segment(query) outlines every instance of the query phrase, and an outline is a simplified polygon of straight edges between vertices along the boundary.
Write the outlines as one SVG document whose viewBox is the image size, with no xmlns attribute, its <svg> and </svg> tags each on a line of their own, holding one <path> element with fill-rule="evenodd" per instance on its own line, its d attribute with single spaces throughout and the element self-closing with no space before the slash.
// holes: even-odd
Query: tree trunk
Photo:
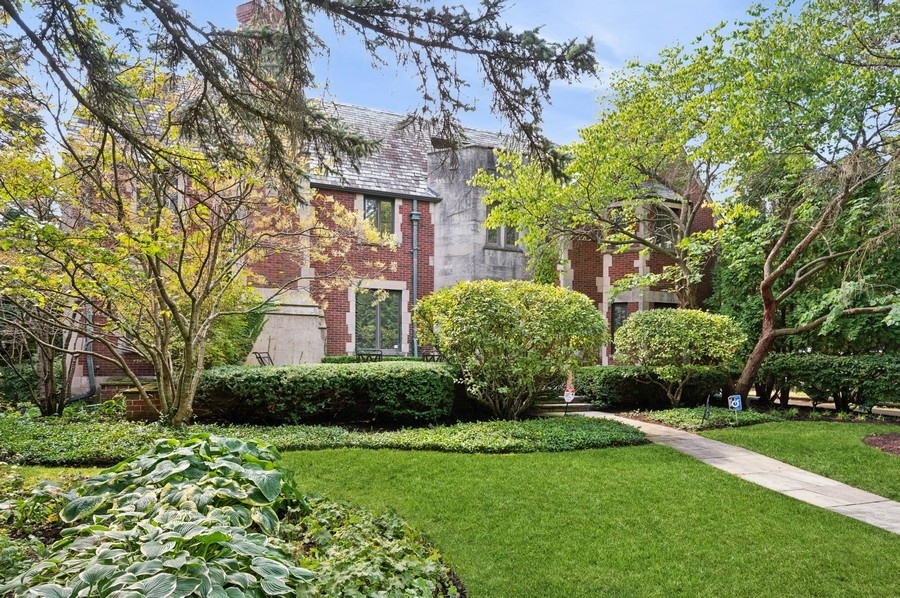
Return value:
<svg viewBox="0 0 900 598">
<path fill-rule="evenodd" d="M 754 383 L 763 362 L 774 345 L 778 312 L 778 304 L 773 292 L 772 286 L 777 278 L 766 272 L 766 276 L 760 286 L 760 292 L 763 303 L 762 325 L 760 337 L 749 356 L 734 389 L 735 393 L 746 400 L 751 387 Z"/>
<path fill-rule="evenodd" d="M 785 409 L 789 407 L 790 393 L 790 385 L 788 380 L 782 380 L 782 382 L 778 389 L 778 394 L 780 406 Z"/>
<path fill-rule="evenodd" d="M 772 396 L 776 386 L 774 378 L 769 377 L 756 380 L 755 384 L 757 396 L 759 400 L 759 404 L 766 405 L 770 405 L 772 401 Z"/>
<path fill-rule="evenodd" d="M 746 362 L 742 372 L 735 386 L 734 392 L 746 400 L 750 389 L 753 385 L 760 368 L 774 343 L 775 337 L 771 332 L 767 334 L 764 333 L 757 342 Z"/>
</svg>

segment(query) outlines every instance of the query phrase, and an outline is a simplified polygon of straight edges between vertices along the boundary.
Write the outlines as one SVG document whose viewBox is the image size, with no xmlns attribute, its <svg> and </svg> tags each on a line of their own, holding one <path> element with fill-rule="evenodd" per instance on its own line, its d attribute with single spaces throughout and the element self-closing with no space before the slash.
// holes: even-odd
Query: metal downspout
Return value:
<svg viewBox="0 0 900 598">
<path fill-rule="evenodd" d="M 412 225 L 412 281 L 411 300 L 412 310 L 414 311 L 417 305 L 418 285 L 418 226 L 421 214 L 418 210 L 418 199 L 413 199 L 412 211 L 410 214 L 410 218 Z M 415 322 L 411 321 L 411 335 L 412 353 L 414 357 L 419 357 L 417 332 Z"/>
</svg>

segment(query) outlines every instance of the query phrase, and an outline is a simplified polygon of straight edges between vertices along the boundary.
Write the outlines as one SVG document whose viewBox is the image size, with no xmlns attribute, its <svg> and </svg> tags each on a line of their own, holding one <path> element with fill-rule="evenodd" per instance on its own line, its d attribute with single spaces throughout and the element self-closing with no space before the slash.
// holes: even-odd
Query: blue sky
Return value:
<svg viewBox="0 0 900 598">
<path fill-rule="evenodd" d="M 753 0 L 535 0 L 510 0 L 505 20 L 516 29 L 526 29 L 543 25 L 542 34 L 551 39 L 592 36 L 596 41 L 598 58 L 604 69 L 599 80 L 586 80 L 572 84 L 560 84 L 553 87 L 553 103 L 545 112 L 545 132 L 557 143 L 567 143 L 576 139 L 578 129 L 591 123 L 598 112 L 597 98 L 601 90 L 603 78 L 630 59 L 653 60 L 661 48 L 677 43 L 688 44 L 705 31 L 723 21 L 732 21 L 743 17 Z M 329 59 L 317 66 L 316 74 L 321 84 L 328 80 L 327 95 L 334 100 L 400 112 L 410 110 L 418 103 L 414 84 L 410 76 L 392 67 L 375 70 L 354 37 L 348 37 L 333 45 Z M 199 22 L 209 21 L 224 28 L 237 25 L 234 10 L 240 0 L 175 0 Z M 461 116 L 466 125 L 494 130 L 503 126 L 491 116 L 487 99 L 476 112 Z M 489 97 L 479 88 L 477 72 L 468 77 L 473 86 L 470 92 L 472 98 Z M 450 0 L 450 4 L 478 5 L 472 0 Z"/>
</svg>

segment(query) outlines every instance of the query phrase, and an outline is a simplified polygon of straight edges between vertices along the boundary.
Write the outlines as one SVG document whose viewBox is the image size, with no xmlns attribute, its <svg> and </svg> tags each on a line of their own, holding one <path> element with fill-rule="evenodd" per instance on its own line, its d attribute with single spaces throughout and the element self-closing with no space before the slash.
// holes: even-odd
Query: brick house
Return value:
<svg viewBox="0 0 900 598">
<path fill-rule="evenodd" d="M 516 229 L 484 229 L 488 209 L 482 202 L 483 191 L 466 184 L 479 169 L 493 170 L 495 163 L 494 148 L 515 146 L 514 139 L 494 133 L 466 128 L 464 143 L 452 152 L 444 140 L 433 138 L 423 129 L 401 128 L 406 116 L 369 108 L 336 103 L 325 106 L 352 129 L 368 138 L 382 140 L 379 153 L 364 159 L 357 170 L 347 169 L 342 176 L 312 176 L 311 187 L 366 217 L 379 229 L 395 236 L 396 253 L 361 247 L 348 258 L 361 275 L 348 289 L 329 288 L 314 280 L 307 289 L 286 294 L 253 350 L 269 352 L 276 363 L 316 362 L 324 355 L 351 354 L 360 349 L 378 349 L 386 353 L 417 354 L 410 316 L 416 301 L 432 291 L 464 280 L 529 278 Z M 596 243 L 574 242 L 562 255 L 568 269 L 560 273 L 560 284 L 588 295 L 605 315 L 613 332 L 630 313 L 654 308 L 678 306 L 674 296 L 660 289 L 636 289 L 613 297 L 611 290 L 615 282 L 629 273 L 659 273 L 667 264 L 665 257 L 654 254 L 643 256 L 636 248 L 623 254 L 598 253 Z M 257 0 L 236 7 L 240 26 L 257 17 L 277 19 L 279 15 L 266 13 Z M 694 225 L 699 230 L 713 227 L 711 209 L 703 207 Z M 364 263 L 372 260 L 396 264 L 396 270 L 385 272 L 367 268 Z M 309 274 L 326 272 L 330 264 L 314 264 Z M 700 296 L 709 296 L 710 286 L 708 280 L 701 286 Z M 606 348 L 601 363 L 609 364 L 611 351 Z M 374 295 L 363 291 L 377 291 L 382 301 L 374 303 Z M 691 202 L 704 200 L 694 191 Z M 673 193 L 668 189 L 659 189 L 664 197 Z"/>
<path fill-rule="evenodd" d="M 623 253 L 615 253 L 611 251 L 599 251 L 596 243 L 588 241 L 576 241 L 569 245 L 562 256 L 567 266 L 560 276 L 561 284 L 586 295 L 591 298 L 606 317 L 612 335 L 630 314 L 651 309 L 676 308 L 680 304 L 674 294 L 659 287 L 636 288 L 617 294 L 612 293 L 614 284 L 625 276 L 636 274 L 660 273 L 672 263 L 668 257 L 654 252 L 644 253 L 636 246 Z M 712 208 L 705 204 L 700 206 L 693 224 L 693 231 L 708 230 L 714 226 Z M 698 299 L 702 302 L 712 294 L 710 262 L 698 290 Z M 609 345 L 602 350 L 601 365 L 609 365 L 612 361 L 613 346 Z M 706 202 L 706 198 L 695 192 L 688 198 L 692 204 Z"/>
<path fill-rule="evenodd" d="M 462 280 L 526 278 L 525 259 L 515 231 L 483 229 L 488 209 L 481 203 L 482 192 L 466 183 L 480 169 L 494 168 L 494 148 L 509 145 L 509 139 L 494 133 L 466 128 L 464 145 L 451 152 L 442 140 L 434 139 L 421 129 L 401 127 L 406 116 L 364 107 L 335 103 L 324 106 L 355 131 L 382 143 L 378 152 L 338 175 L 314 174 L 311 178 L 313 204 L 329 198 L 368 220 L 380 232 L 393 236 L 396 251 L 360 244 L 345 257 L 358 274 L 349 287 L 335 286 L 316 278 L 336 267 L 328 263 L 308 264 L 306 275 L 314 276 L 306 288 L 289 291 L 269 319 L 253 351 L 268 351 L 276 364 L 320 361 L 322 356 L 352 354 L 359 350 L 379 350 L 386 354 L 418 354 L 411 318 L 415 302 L 434 290 Z M 294 275 L 300 265 L 273 258 L 262 273 L 273 285 L 278 283 L 279 274 Z M 271 293 L 275 286 L 258 288 L 263 294 Z"/>
<path fill-rule="evenodd" d="M 356 132 L 381 141 L 379 151 L 338 175 L 313 174 L 310 181 L 312 205 L 329 198 L 364 217 L 379 230 L 394 237 L 395 251 L 361 244 L 353 248 L 346 258 L 357 274 L 350 286 L 335 286 L 317 278 L 332 270 L 337 264 L 305 262 L 287 254 L 271 255 L 253 270 L 266 281 L 257 287 L 263 296 L 270 296 L 286 281 L 301 275 L 309 281 L 294 285 L 281 295 L 252 351 L 267 351 L 276 365 L 319 362 L 324 356 L 353 354 L 359 350 L 379 350 L 386 354 L 418 354 L 411 316 L 416 302 L 435 290 L 465 280 L 506 280 L 530 278 L 515 229 L 484 229 L 487 207 L 482 203 L 483 191 L 467 184 L 477 171 L 495 169 L 495 148 L 516 146 L 509 136 L 476 129 L 464 129 L 465 141 L 451 151 L 447 142 L 417 128 L 402 128 L 406 115 L 340 103 L 328 103 L 324 107 Z M 566 248 L 563 257 L 568 266 L 560 275 L 560 284 L 588 295 L 607 318 L 613 332 L 631 312 L 678 305 L 673 295 L 658 289 L 634 290 L 612 297 L 612 285 L 623 276 L 635 272 L 659 272 L 667 263 L 658 255 L 643 256 L 637 249 L 621 254 L 598 252 L 595 243 L 578 241 Z M 99 381 L 120 374 L 112 364 L 97 362 L 96 373 Z M 253 17 L 258 4 L 249 1 L 237 7 L 239 23 Z M 713 226 L 711 210 L 705 208 L 695 224 L 701 229 Z M 134 364 L 139 375 L 153 375 L 148 364 Z M 610 364 L 610 348 L 602 354 L 602 364 Z M 708 281 L 700 294 L 710 294 Z M 247 364 L 257 364 L 251 352 Z M 376 261 L 389 267 L 373 266 Z"/>
</svg>

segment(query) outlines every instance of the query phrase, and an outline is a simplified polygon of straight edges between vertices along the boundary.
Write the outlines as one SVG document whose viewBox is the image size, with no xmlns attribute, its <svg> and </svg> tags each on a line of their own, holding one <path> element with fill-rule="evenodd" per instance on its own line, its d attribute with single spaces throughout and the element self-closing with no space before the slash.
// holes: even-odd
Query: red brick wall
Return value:
<svg viewBox="0 0 900 598">
<path fill-rule="evenodd" d="M 105 383 L 101 384 L 99 391 L 101 401 L 109 400 L 122 392 L 125 396 L 125 407 L 126 411 L 125 416 L 128 421 L 155 421 L 159 419 L 158 404 L 153 395 L 151 397 L 158 409 L 151 408 L 136 391 L 126 392 L 135 386 L 129 382 L 124 382 Z"/>
<path fill-rule="evenodd" d="M 405 282 L 407 290 L 412 291 L 412 224 L 409 217 L 412 210 L 412 200 L 399 200 L 399 229 L 401 233 L 401 241 L 394 250 L 364 245 L 356 245 L 344 259 L 353 268 L 355 279 L 380 279 Z M 327 327 L 326 355 L 342 355 L 347 353 L 347 344 L 352 341 L 352 332 L 347 322 L 347 315 L 351 309 L 348 291 L 345 287 L 333 285 L 323 281 L 313 281 L 311 288 L 314 299 L 321 305 L 325 306 L 325 319 Z M 418 297 L 422 298 L 434 290 L 434 268 L 430 265 L 434 254 L 434 229 L 431 216 L 431 203 L 419 200 L 417 209 L 421 214 L 418 229 Z M 355 209 L 356 194 L 339 190 L 322 190 L 350 211 Z M 334 268 L 337 264 L 319 263 L 313 265 L 319 274 Z M 372 262 L 380 262 L 389 266 L 386 270 L 373 267 Z M 405 307 L 407 313 L 412 309 L 410 300 Z M 407 336 L 405 342 L 408 346 L 412 340 Z"/>
<path fill-rule="evenodd" d="M 701 306 L 712 294 L 712 273 L 715 262 L 715 256 L 710 256 L 710 260 L 706 265 L 704 272 L 704 276 L 698 288 L 698 299 Z M 712 208 L 708 205 L 706 205 L 699 210 L 694 223 L 693 231 L 699 231 L 712 229 L 715 226 Z"/>
<path fill-rule="evenodd" d="M 630 251 L 623 254 L 611 255 L 612 260 L 608 274 L 610 284 L 613 284 L 627 275 L 634 274 L 639 271 L 635 264 L 639 256 L 638 251 Z"/>
<path fill-rule="evenodd" d="M 591 242 L 580 241 L 573 243 L 568 255 L 573 276 L 572 283 L 573 290 L 582 293 L 591 298 L 598 307 L 602 309 L 600 303 L 602 298 L 597 288 L 597 279 L 603 275 L 603 254 L 597 251 L 597 245 Z"/>
<path fill-rule="evenodd" d="M 569 252 L 569 258 L 573 276 L 572 285 L 573 289 L 586 295 L 592 299 L 601 307 L 602 296 L 598 288 L 598 279 L 603 277 L 604 254 L 597 251 L 597 244 L 590 242 L 580 241 L 574 243 Z M 639 254 L 635 251 L 629 251 L 629 253 L 610 255 L 611 262 L 608 273 L 610 284 L 614 283 L 625 276 L 636 273 L 638 269 L 634 266 Z"/>
</svg>

